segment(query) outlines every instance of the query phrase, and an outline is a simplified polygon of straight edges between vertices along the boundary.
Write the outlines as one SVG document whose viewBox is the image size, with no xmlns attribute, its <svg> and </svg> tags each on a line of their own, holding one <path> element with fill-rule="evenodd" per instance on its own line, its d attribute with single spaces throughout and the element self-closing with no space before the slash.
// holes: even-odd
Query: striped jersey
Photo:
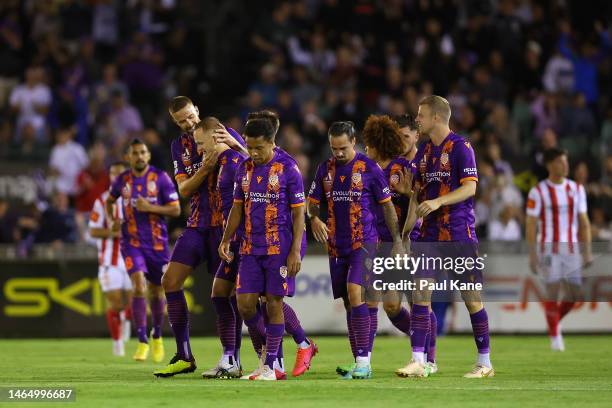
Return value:
<svg viewBox="0 0 612 408">
<path fill-rule="evenodd" d="M 120 252 L 120 237 L 115 238 L 96 239 L 98 254 L 99 266 L 107 267 L 112 266 L 124 269 L 125 267 L 123 259 Z M 109 194 L 107 190 L 99 197 L 95 200 L 93 208 L 90 214 L 88 225 L 89 229 L 98 228 L 110 229 L 111 227 L 106 216 L 105 203 Z M 116 219 L 120 220 L 123 218 L 122 213 L 122 203 L 120 197 L 113 207 L 114 215 Z"/>
</svg>

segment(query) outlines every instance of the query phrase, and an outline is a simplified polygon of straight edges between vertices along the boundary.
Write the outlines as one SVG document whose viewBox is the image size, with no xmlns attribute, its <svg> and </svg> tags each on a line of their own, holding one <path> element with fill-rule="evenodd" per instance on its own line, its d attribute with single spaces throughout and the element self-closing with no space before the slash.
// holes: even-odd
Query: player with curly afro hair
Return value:
<svg viewBox="0 0 612 408">
<path fill-rule="evenodd" d="M 362 133 L 366 147 L 368 156 L 378 162 L 384 168 L 389 161 L 403 154 L 406 149 L 404 139 L 398 123 L 390 117 L 386 115 L 370 115 L 366 122 Z"/>
</svg>

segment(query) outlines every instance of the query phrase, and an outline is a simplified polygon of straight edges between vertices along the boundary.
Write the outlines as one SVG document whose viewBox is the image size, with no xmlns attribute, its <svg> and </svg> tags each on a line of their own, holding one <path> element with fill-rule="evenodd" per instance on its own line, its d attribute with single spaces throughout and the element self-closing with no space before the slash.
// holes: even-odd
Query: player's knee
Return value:
<svg viewBox="0 0 612 408">
<path fill-rule="evenodd" d="M 250 304 L 243 302 L 238 302 L 238 310 L 241 316 L 244 320 L 246 320 L 250 319 L 256 315 L 257 311 L 256 304 Z"/>
<path fill-rule="evenodd" d="M 384 302 L 386 303 L 383 303 L 383 308 L 386 314 L 391 317 L 396 316 L 398 315 L 401 309 L 401 304 L 399 303 L 391 302 L 393 303 L 388 302 Z"/>
<path fill-rule="evenodd" d="M 175 274 L 171 273 L 167 271 L 162 277 L 161 281 L 162 287 L 165 292 L 172 292 L 177 291 L 181 289 L 182 284 Z"/>
<path fill-rule="evenodd" d="M 484 308 L 484 305 L 479 301 L 465 301 L 466 308 L 468 309 L 469 314 L 473 314 L 478 312 Z"/>
</svg>

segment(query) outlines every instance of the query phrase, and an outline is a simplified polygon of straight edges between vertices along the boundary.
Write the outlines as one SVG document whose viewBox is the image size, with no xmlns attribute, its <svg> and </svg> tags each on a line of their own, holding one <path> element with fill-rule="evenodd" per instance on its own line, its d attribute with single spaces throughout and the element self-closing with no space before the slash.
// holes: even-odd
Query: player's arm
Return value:
<svg viewBox="0 0 612 408">
<path fill-rule="evenodd" d="M 121 233 L 120 230 L 114 230 L 110 228 L 90 228 L 89 231 L 91 237 L 99 239 L 116 238 L 120 237 Z"/>
<path fill-rule="evenodd" d="M 221 124 L 216 130 L 215 128 L 213 135 L 216 143 L 224 143 L 232 149 L 242 153 L 248 155 L 247 149 L 240 142 L 237 138 L 243 139 L 237 133 L 235 134 L 230 133 L 226 127 Z"/>
<path fill-rule="evenodd" d="M 95 202 L 90 215 L 88 224 L 89 230 L 89 234 L 92 238 L 103 239 L 120 237 L 120 224 L 117 222 L 112 223 L 110 228 L 104 227 L 105 213 L 106 213 L 105 204 L 99 198 Z"/>
<path fill-rule="evenodd" d="M 538 274 L 538 262 L 536 246 L 537 222 L 537 217 L 528 214 L 526 221 L 526 239 L 528 244 L 529 254 L 529 263 L 530 269 L 534 274 Z"/>
<path fill-rule="evenodd" d="M 591 226 L 587 211 L 587 202 L 586 193 L 584 187 L 581 185 L 578 190 L 578 239 L 581 244 L 580 248 L 583 258 L 584 266 L 589 266 L 592 262 L 592 252 L 591 248 L 592 236 Z"/>
<path fill-rule="evenodd" d="M 208 175 L 214 170 L 218 160 L 218 152 L 214 151 L 207 155 L 207 156 L 202 163 L 201 167 L 190 177 L 184 174 L 178 175 L 176 177 L 178 187 L 178 191 L 181 197 L 188 198 L 196 192 L 205 180 Z"/>
<path fill-rule="evenodd" d="M 109 194 L 106 200 L 105 201 L 105 214 L 111 225 L 115 220 L 113 211 L 114 205 L 117 200 L 118 199 L 112 195 L 114 194 Z"/>
<path fill-rule="evenodd" d="M 417 215 L 420 217 L 425 217 L 443 206 L 455 204 L 466 200 L 471 197 L 475 196 L 477 183 L 475 180 L 465 180 L 459 188 L 449 193 L 431 200 L 424 201 L 417 207 Z"/>
<path fill-rule="evenodd" d="M 418 206 L 417 198 L 417 194 L 411 194 L 405 222 L 403 228 L 402 234 L 402 238 L 404 243 L 408 243 L 410 236 L 411 232 L 416 224 L 418 218 L 416 214 L 416 210 Z"/>
<path fill-rule="evenodd" d="M 291 248 L 287 263 L 288 271 L 289 276 L 294 276 L 301 270 L 301 251 L 302 237 L 304 232 L 305 218 L 304 206 L 303 205 L 297 206 L 293 206 L 291 210 L 292 214 L 292 227 L 293 235 Z"/>
<path fill-rule="evenodd" d="M 229 214 L 220 245 L 218 249 L 219 255 L 222 259 L 228 262 L 232 262 L 232 258 L 229 252 L 231 238 L 233 237 L 242 220 L 244 209 L 244 202 L 240 200 L 235 199 Z"/>
<path fill-rule="evenodd" d="M 328 239 L 328 234 L 330 231 L 325 222 L 322 221 L 320 217 L 320 202 L 323 196 L 322 182 L 324 171 L 324 165 L 320 165 L 318 169 L 309 191 L 306 207 L 308 218 L 309 218 L 312 232 L 317 242 L 326 243 Z"/>
<path fill-rule="evenodd" d="M 143 197 L 139 197 L 136 202 L 136 207 L 138 211 L 143 212 L 151 213 L 162 216 L 175 217 L 179 217 L 181 210 L 179 201 L 177 200 L 162 205 L 154 204 L 150 203 L 147 199 Z"/>
</svg>

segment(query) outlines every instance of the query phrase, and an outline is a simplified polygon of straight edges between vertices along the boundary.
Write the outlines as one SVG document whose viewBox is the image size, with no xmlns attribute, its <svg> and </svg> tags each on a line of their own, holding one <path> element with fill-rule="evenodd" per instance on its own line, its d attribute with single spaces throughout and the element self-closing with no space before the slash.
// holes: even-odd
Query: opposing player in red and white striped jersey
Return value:
<svg viewBox="0 0 612 408">
<path fill-rule="evenodd" d="M 120 228 L 122 216 L 121 211 L 121 202 L 116 203 L 113 208 L 115 215 L 115 223 L 111 225 L 106 215 L 104 204 L 109 193 L 105 191 L 95 202 L 89 219 L 89 233 L 91 237 L 96 239 L 98 248 L 99 270 L 98 277 L 102 291 L 105 295 L 107 307 L 106 317 L 110 333 L 113 340 L 113 355 L 124 356 L 124 342 L 129 339 L 131 328 L 131 311 L 130 307 L 132 286 L 131 281 L 127 273 L 125 264 L 120 251 L 120 240 L 121 232 Z M 111 166 L 110 171 L 111 184 L 125 169 L 125 165 L 119 163 Z"/>
<path fill-rule="evenodd" d="M 545 279 L 547 295 L 544 305 L 552 350 L 564 351 L 563 339 L 559 325 L 560 320 L 572 309 L 576 300 L 580 299 L 582 281 L 581 268 L 590 264 L 592 260 L 591 249 L 591 231 L 587 211 L 587 201 L 584 186 L 566 178 L 569 172 L 569 166 L 566 152 L 558 147 L 544 152 L 544 162 L 548 172 L 548 178 L 540 182 L 529 191 L 527 206 L 526 236 L 530 249 L 529 263 L 533 273 L 542 273 Z"/>
</svg>

